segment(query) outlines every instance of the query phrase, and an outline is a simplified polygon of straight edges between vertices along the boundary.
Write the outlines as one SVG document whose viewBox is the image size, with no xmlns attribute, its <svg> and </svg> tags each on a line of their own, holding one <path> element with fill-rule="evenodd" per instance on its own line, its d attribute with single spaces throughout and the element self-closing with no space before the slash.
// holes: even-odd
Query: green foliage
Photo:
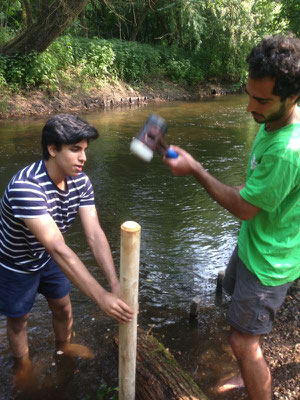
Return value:
<svg viewBox="0 0 300 400">
<path fill-rule="evenodd" d="M 203 73 L 202 67 L 195 56 L 198 53 L 193 53 L 187 52 L 181 49 L 176 46 L 170 47 L 161 47 L 160 49 L 164 75 L 172 81 L 177 82 L 183 84 L 195 84 L 200 83 L 203 79 L 204 74 Z"/>
<path fill-rule="evenodd" d="M 108 41 L 96 39 L 79 38 L 79 39 L 73 41 L 73 50 L 74 64 L 81 69 L 81 76 L 88 76 L 100 78 L 104 79 L 106 77 L 110 76 L 113 65 L 114 64 L 115 56 L 112 46 Z"/>
<path fill-rule="evenodd" d="M 118 395 L 116 392 L 119 390 L 116 388 L 106 387 L 106 385 L 105 384 L 101 384 L 97 392 L 96 399 L 99 400 L 104 400 L 108 398 L 108 394 L 110 400 L 116 400 L 118 399 Z"/>
<path fill-rule="evenodd" d="M 167 69 L 168 76 L 174 81 L 183 82 L 187 76 L 188 72 L 190 68 L 190 61 L 185 59 L 179 60 L 171 56 L 166 65 Z"/>
<path fill-rule="evenodd" d="M 0 112 L 5 114 L 7 112 L 8 108 L 8 96 L 6 95 L 2 96 L 0 96 Z"/>
<path fill-rule="evenodd" d="M 0 87 L 7 84 L 14 90 L 38 88 L 47 88 L 55 92 L 64 82 L 65 86 L 75 80 L 84 84 L 91 80 L 98 83 L 108 80 L 121 80 L 130 84 L 139 84 L 143 82 L 149 82 L 154 79 L 162 79 L 167 78 L 175 82 L 193 84 L 200 82 L 204 75 L 196 57 L 178 47 L 152 46 L 135 42 L 116 40 L 77 38 L 67 35 L 58 39 L 42 54 L 33 53 L 27 56 L 0 56 Z"/>
<path fill-rule="evenodd" d="M 85 396 L 83 400 L 117 400 L 118 398 L 118 394 L 115 392 L 118 392 L 118 388 L 115 388 L 107 387 L 103 382 L 99 387 L 96 393 L 96 397 L 95 398 L 91 398 L 89 395 Z"/>
<path fill-rule="evenodd" d="M 6 83 L 13 89 L 48 88 L 52 90 L 58 89 L 59 84 L 62 80 L 67 81 L 71 81 L 76 73 L 79 79 L 83 81 L 92 77 L 103 79 L 107 76 L 111 76 L 109 70 L 112 68 L 115 56 L 111 45 L 107 41 L 80 39 L 75 39 L 69 36 L 64 36 L 55 41 L 46 51 L 41 54 L 33 53 L 27 56 L 0 56 L 0 87 Z"/>
<path fill-rule="evenodd" d="M 16 0 L 2 0 L 0 4 L 0 29 L 3 28 L 9 28 L 9 30 L 14 31 L 20 30 L 22 26 L 22 9 L 21 2 Z"/>
<path fill-rule="evenodd" d="M 206 19 L 202 12 L 202 0 L 178 0 L 172 3 L 164 1 L 165 5 L 157 10 L 157 15 L 165 21 L 165 24 L 169 26 L 169 33 L 168 38 L 169 44 L 175 44 L 187 50 L 198 50 L 202 41 L 202 35 L 206 28 Z"/>
<path fill-rule="evenodd" d="M 115 54 L 115 62 L 114 69 L 117 76 L 120 79 L 130 83 L 139 83 L 143 81 L 148 81 L 153 77 L 161 75 L 161 58 L 159 50 L 152 46 L 135 42 L 130 42 L 117 40 L 110 41 Z"/>
<path fill-rule="evenodd" d="M 296 36 L 300 37 L 300 1 L 298 0 L 284 0 L 286 1 L 282 1 L 282 3 L 280 11 L 278 14 L 278 23 L 280 23 L 284 25 L 286 30 L 293 32 Z"/>
<path fill-rule="evenodd" d="M 279 16 L 280 12 L 283 2 L 279 2 L 267 0 L 254 0 L 251 9 L 252 13 L 254 22 L 253 28 L 256 35 L 259 39 L 266 35 L 276 34 L 284 31 L 285 22 L 279 22 Z"/>
<path fill-rule="evenodd" d="M 240 80 L 246 73 L 247 68 L 245 60 L 257 37 L 254 27 L 255 21 L 252 12 L 252 7 L 255 0 L 208 0 L 202 3 L 202 14 L 206 21 L 206 28 L 202 35 L 202 43 L 199 50 L 195 56 L 202 68 L 206 79 L 220 79 L 234 81 Z"/>
<path fill-rule="evenodd" d="M 0 55 L 0 89 L 4 87 L 7 84 L 5 76 L 6 66 L 6 58 Z"/>
<path fill-rule="evenodd" d="M 246 58 L 254 44 L 265 35 L 291 30 L 299 36 L 300 1 L 296 0 L 275 1 L 269 0 L 140 0 L 131 1 L 111 0 L 93 0 L 68 29 L 68 33 L 58 39 L 42 54 L 31 54 L 26 57 L 15 56 L 11 57 L 0 56 L 0 88 L 5 86 L 15 90 L 33 88 L 45 88 L 56 90 L 62 86 L 72 88 L 75 82 L 83 87 L 98 85 L 107 80 L 120 80 L 133 85 L 166 78 L 178 83 L 195 85 L 206 79 L 228 80 L 236 83 L 245 81 L 247 74 Z M 22 27 L 22 4 L 16 0 L 3 0 L 0 6 L 0 46 L 12 37 Z M 37 3 L 33 0 L 29 0 L 33 17 L 38 13 Z"/>
<path fill-rule="evenodd" d="M 47 51 L 40 55 L 33 53 L 27 56 L 21 56 L 1 57 L 2 63 L 0 61 L 0 76 L 2 75 L 6 83 L 9 84 L 10 88 L 14 90 L 18 90 L 22 88 L 30 88 L 37 87 L 43 84 L 51 88 L 55 88 L 57 81 L 56 72 L 57 64 L 56 59 L 50 56 L 49 51 Z"/>
<path fill-rule="evenodd" d="M 16 32 L 13 30 L 9 28 L 5 27 L 0 28 L 0 46 L 5 43 L 7 42 L 15 36 Z"/>
</svg>

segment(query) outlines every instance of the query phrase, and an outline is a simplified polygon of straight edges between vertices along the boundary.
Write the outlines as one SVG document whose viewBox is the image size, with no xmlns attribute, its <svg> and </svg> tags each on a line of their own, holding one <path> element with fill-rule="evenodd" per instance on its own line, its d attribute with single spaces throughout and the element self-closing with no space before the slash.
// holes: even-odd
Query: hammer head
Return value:
<svg viewBox="0 0 300 400">
<path fill-rule="evenodd" d="M 149 162 L 152 160 L 154 152 L 156 151 L 163 154 L 167 151 L 168 147 L 163 140 L 165 133 L 167 129 L 167 125 L 164 119 L 157 115 L 151 114 L 148 118 L 146 122 L 141 130 L 138 134 L 137 137 L 132 140 L 130 148 L 131 152 L 133 153 L 143 160 Z"/>
</svg>

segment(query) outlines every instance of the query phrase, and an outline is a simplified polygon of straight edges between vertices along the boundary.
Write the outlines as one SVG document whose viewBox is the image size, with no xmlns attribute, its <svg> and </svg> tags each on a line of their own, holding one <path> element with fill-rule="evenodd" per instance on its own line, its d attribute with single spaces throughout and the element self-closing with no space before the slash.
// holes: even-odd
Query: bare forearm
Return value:
<svg viewBox="0 0 300 400">
<path fill-rule="evenodd" d="M 99 231 L 93 238 L 88 238 L 88 242 L 94 256 L 98 264 L 101 268 L 105 275 L 113 291 L 114 287 L 119 285 L 119 283 L 114 264 L 109 244 L 103 231 Z"/>
<path fill-rule="evenodd" d="M 115 269 L 110 247 L 105 234 L 100 225 L 98 217 L 96 207 L 84 207 L 79 210 L 80 217 L 86 235 L 87 241 L 92 252 L 94 257 L 104 273 L 108 281 L 113 292 L 118 294 L 119 290 L 119 283 L 117 275 Z"/>
<path fill-rule="evenodd" d="M 55 260 L 66 275 L 78 288 L 95 302 L 107 315 L 121 323 L 126 323 L 131 321 L 133 317 L 133 310 L 119 298 L 117 293 L 109 293 L 93 278 L 84 265 L 70 248 L 63 245 L 58 246 L 50 253 Z"/>
<path fill-rule="evenodd" d="M 67 246 L 63 244 L 55 247 L 49 251 L 52 257 L 72 283 L 76 285 L 80 290 L 90 298 L 100 307 L 102 297 L 106 291 L 95 279 L 89 272 L 85 266 L 74 252 Z"/>
<path fill-rule="evenodd" d="M 85 294 L 93 300 L 107 315 L 121 323 L 131 322 L 133 315 L 133 310 L 118 297 L 116 289 L 113 294 L 106 291 L 92 276 L 78 257 L 66 244 L 61 233 L 50 215 L 46 214 L 38 219 L 25 219 L 24 222 L 33 234 L 43 245 L 69 279 Z"/>
</svg>

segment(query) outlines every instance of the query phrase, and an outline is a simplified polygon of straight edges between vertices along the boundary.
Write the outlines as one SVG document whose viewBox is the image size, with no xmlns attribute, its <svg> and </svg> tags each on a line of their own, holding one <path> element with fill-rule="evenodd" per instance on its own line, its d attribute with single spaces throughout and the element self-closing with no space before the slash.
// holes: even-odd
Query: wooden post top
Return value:
<svg viewBox="0 0 300 400">
<path fill-rule="evenodd" d="M 128 232 L 139 232 L 141 230 L 141 226 L 137 223 L 133 221 L 125 221 L 121 226 L 121 230 Z"/>
</svg>

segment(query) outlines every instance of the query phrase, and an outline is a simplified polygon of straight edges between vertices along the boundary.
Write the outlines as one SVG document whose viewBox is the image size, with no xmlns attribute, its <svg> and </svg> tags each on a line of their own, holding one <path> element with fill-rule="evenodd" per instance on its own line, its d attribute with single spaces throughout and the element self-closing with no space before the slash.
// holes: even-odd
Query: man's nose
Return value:
<svg viewBox="0 0 300 400">
<path fill-rule="evenodd" d="M 85 151 L 81 151 L 83 152 L 80 152 L 80 161 L 84 161 L 85 162 L 87 158 L 86 155 Z"/>
<path fill-rule="evenodd" d="M 255 103 L 253 99 L 249 98 L 248 100 L 248 104 L 246 110 L 248 112 L 254 112 L 256 111 L 256 107 Z"/>
<path fill-rule="evenodd" d="M 251 107 L 252 109 L 251 105 L 251 101 L 249 98 L 248 103 L 246 110 L 247 112 L 251 112 L 252 111 Z"/>
</svg>

